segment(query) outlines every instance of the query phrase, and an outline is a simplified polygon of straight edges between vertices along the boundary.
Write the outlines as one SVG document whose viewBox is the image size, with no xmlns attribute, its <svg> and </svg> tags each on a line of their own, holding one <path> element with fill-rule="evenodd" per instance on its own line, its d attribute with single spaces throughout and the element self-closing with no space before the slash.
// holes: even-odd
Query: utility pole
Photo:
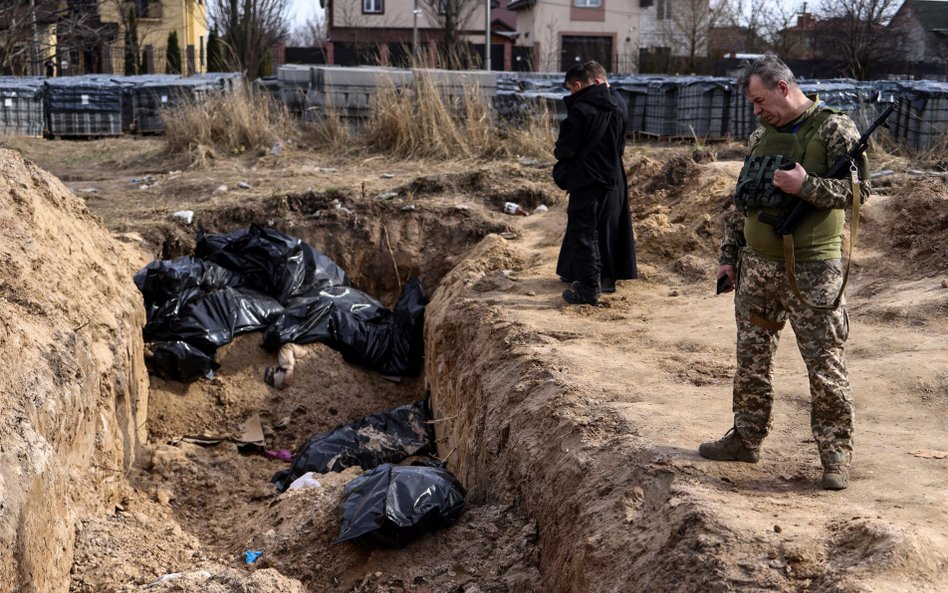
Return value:
<svg viewBox="0 0 948 593">
<path fill-rule="evenodd" d="M 486 14 L 485 21 L 485 70 L 489 72 L 491 68 L 491 0 L 485 0 L 486 7 L 485 14 Z"/>
<path fill-rule="evenodd" d="M 416 62 L 418 58 L 418 15 L 419 11 L 418 6 L 418 0 L 414 0 L 413 15 L 413 26 L 412 49 L 413 58 Z"/>
</svg>

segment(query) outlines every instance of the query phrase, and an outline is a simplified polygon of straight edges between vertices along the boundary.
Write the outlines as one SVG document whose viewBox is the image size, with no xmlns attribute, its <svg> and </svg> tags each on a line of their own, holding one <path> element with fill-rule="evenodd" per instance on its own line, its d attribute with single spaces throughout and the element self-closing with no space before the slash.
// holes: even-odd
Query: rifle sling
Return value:
<svg viewBox="0 0 948 593">
<path fill-rule="evenodd" d="M 794 246 L 792 233 L 783 236 L 783 242 L 786 274 L 791 288 L 799 300 L 813 311 L 833 311 L 839 307 L 845 288 L 847 284 L 854 252 L 859 223 L 861 196 L 857 169 L 854 162 L 850 160 L 851 164 L 850 168 L 853 199 L 853 209 L 849 247 L 849 257 L 847 261 L 840 290 L 831 305 L 815 305 L 809 302 L 800 292 L 794 271 L 795 267 Z"/>
</svg>

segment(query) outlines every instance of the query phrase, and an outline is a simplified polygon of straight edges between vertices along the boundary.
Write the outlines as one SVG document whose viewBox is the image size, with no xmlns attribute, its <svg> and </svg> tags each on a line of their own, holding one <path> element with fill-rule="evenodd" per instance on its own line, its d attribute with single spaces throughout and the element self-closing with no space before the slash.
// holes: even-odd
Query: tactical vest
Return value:
<svg viewBox="0 0 948 593">
<path fill-rule="evenodd" d="M 802 164 L 808 175 L 823 176 L 833 163 L 828 163 L 825 144 L 817 135 L 817 131 L 829 117 L 839 111 L 825 106 L 820 106 L 793 132 L 780 132 L 770 124 L 762 123 L 766 131 L 752 151 L 751 157 L 757 157 L 762 164 L 772 167 L 785 159 Z M 770 259 L 780 260 L 784 258 L 782 240 L 774 231 L 772 226 L 758 220 L 758 213 L 763 210 L 772 215 L 778 215 L 787 195 L 773 188 L 769 197 L 765 186 L 755 182 L 751 175 L 760 173 L 744 164 L 748 174 L 742 169 L 742 179 L 738 179 L 738 188 L 744 181 L 744 187 L 753 186 L 758 193 L 745 200 L 747 205 L 744 231 L 747 244 L 755 253 Z M 845 215 L 842 209 L 814 209 L 812 213 L 802 222 L 794 233 L 795 256 L 797 261 L 814 261 L 841 258 L 841 236 Z M 766 160 L 761 157 L 785 157 L 778 162 L 776 159 Z M 772 168 L 768 174 L 771 182 L 773 172 Z M 767 177 L 766 171 L 760 176 Z"/>
</svg>

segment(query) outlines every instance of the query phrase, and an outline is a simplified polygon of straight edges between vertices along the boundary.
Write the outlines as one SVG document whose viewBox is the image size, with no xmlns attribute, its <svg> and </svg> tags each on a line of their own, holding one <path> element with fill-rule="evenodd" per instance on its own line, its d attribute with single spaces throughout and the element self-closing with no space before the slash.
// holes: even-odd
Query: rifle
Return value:
<svg viewBox="0 0 948 593">
<path fill-rule="evenodd" d="M 808 202 L 796 197 L 779 215 L 772 215 L 763 211 L 759 212 L 758 221 L 774 226 L 774 232 L 779 236 L 792 235 L 802 222 L 816 207 Z M 840 157 L 823 177 L 828 178 L 843 178 L 845 173 L 868 148 L 868 142 L 870 137 L 879 126 L 888 127 L 886 120 L 901 102 L 901 98 L 888 106 L 872 124 L 847 153 Z"/>
</svg>

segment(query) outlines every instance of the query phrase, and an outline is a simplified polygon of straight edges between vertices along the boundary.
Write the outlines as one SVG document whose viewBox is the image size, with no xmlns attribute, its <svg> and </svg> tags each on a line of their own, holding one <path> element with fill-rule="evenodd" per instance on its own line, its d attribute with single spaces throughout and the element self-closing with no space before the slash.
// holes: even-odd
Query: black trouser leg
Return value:
<svg viewBox="0 0 948 593">
<path fill-rule="evenodd" d="M 567 212 L 568 216 L 566 234 L 567 249 L 572 261 L 571 269 L 574 274 L 574 280 L 578 282 L 582 290 L 598 296 L 599 292 L 601 267 L 597 231 L 599 208 L 598 200 L 593 197 L 578 197 L 571 196 Z"/>
</svg>

